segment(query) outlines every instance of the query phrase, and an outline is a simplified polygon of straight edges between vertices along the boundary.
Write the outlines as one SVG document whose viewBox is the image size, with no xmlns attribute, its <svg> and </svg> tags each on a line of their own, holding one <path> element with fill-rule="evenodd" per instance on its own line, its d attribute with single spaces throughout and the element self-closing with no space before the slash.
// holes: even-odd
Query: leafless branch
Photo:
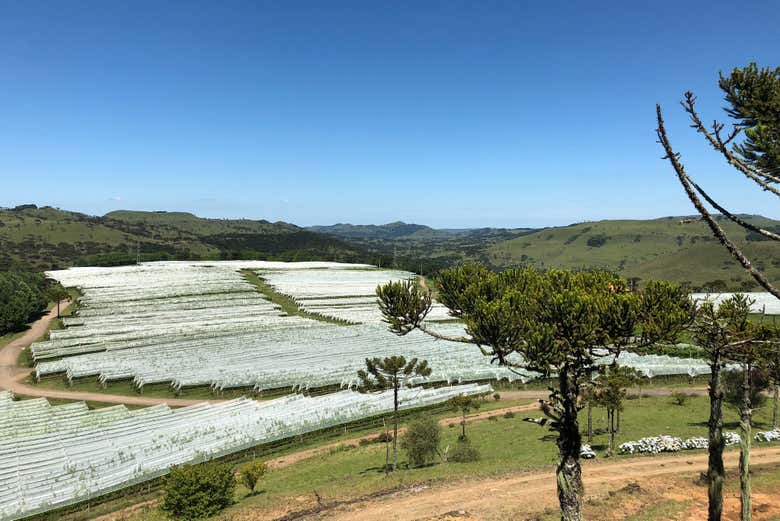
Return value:
<svg viewBox="0 0 780 521">
<path fill-rule="evenodd" d="M 708 131 L 695 109 L 696 99 L 692 92 L 686 92 L 684 100 L 680 102 L 682 107 L 689 115 L 693 123 L 691 127 L 703 134 L 712 147 L 723 155 L 729 163 L 746 176 L 758 184 L 766 191 L 780 197 L 780 191 L 768 183 L 780 183 L 780 179 L 765 172 L 758 170 L 744 162 L 730 151 L 728 145 L 742 130 L 736 126 L 724 141 L 720 135 L 723 125 L 715 121 L 712 132 Z"/>
<path fill-rule="evenodd" d="M 716 237 L 736 260 L 740 263 L 761 286 L 776 297 L 780 299 L 780 291 L 772 285 L 760 271 L 756 270 L 748 259 L 727 236 L 696 194 L 692 186 L 692 182 L 680 161 L 680 154 L 675 152 L 671 145 L 665 128 L 660 105 L 656 105 L 658 127 L 656 131 L 660 143 L 663 147 L 667 156 L 663 158 L 669 160 L 676 173 L 679 180 L 692 203 Z"/>
</svg>

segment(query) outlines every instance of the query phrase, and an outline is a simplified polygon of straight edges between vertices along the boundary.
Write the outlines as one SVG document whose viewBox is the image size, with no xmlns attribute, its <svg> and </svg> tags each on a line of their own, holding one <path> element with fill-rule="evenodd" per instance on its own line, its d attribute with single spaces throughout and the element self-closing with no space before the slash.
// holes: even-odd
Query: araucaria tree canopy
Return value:
<svg viewBox="0 0 780 521">
<path fill-rule="evenodd" d="M 454 340 L 471 342 L 496 363 L 513 368 L 534 371 L 558 381 L 548 399 L 542 401 L 541 406 L 546 418 L 542 423 L 556 433 L 560 458 L 557 470 L 558 493 L 562 520 L 581 520 L 582 475 L 579 461 L 581 441 L 578 420 L 580 386 L 591 374 L 599 357 L 627 350 L 644 349 L 659 341 L 674 341 L 692 319 L 694 307 L 685 290 L 669 283 L 651 281 L 639 292 L 630 292 L 626 280 L 605 272 L 537 271 L 533 269 L 521 269 L 493 272 L 479 264 L 470 264 L 443 271 L 438 280 L 438 300 L 448 307 L 452 316 L 462 319 L 468 336 Z M 424 326 L 424 320 L 431 301 L 429 292 L 413 282 L 394 282 L 377 289 L 381 309 L 391 332 L 403 336 L 416 328 L 441 337 Z"/>
</svg>

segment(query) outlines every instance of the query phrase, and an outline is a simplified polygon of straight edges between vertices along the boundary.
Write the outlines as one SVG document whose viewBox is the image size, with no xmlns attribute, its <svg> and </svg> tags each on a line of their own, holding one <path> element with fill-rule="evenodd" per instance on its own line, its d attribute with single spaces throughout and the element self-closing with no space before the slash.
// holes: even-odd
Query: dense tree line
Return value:
<svg viewBox="0 0 780 521">
<path fill-rule="evenodd" d="M 20 330 L 29 322 L 37 317 L 46 307 L 49 301 L 62 298 L 65 292 L 60 285 L 47 278 L 42 274 L 16 269 L 10 271 L 0 272 L 0 335 Z"/>
</svg>

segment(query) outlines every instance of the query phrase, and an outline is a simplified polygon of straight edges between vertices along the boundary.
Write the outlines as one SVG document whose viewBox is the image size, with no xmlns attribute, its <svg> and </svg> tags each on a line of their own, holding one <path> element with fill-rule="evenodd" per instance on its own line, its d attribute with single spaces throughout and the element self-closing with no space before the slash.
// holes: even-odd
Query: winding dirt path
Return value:
<svg viewBox="0 0 780 521">
<path fill-rule="evenodd" d="M 556 484 L 554 471 L 518 473 L 507 477 L 468 480 L 425 488 L 421 487 L 379 499 L 337 508 L 307 519 L 319 519 L 332 521 L 363 520 L 382 520 L 405 521 L 449 519 L 448 514 L 453 517 L 466 517 L 470 519 L 518 519 L 512 514 L 525 508 L 535 513 L 557 505 Z M 584 461 L 583 471 L 587 497 L 606 493 L 621 487 L 632 481 L 642 481 L 661 476 L 696 476 L 707 468 L 707 453 L 636 457 L 629 459 Z M 755 466 L 780 464 L 780 447 L 754 448 L 751 454 L 751 463 Z M 724 461 L 727 467 L 734 468 L 738 465 L 739 451 L 729 451 L 724 454 Z M 706 488 L 701 488 L 699 492 L 706 496 Z M 241 519 L 261 519 L 249 516 Z"/>
<path fill-rule="evenodd" d="M 0 389 L 12 391 L 15 395 L 61 399 L 90 401 L 106 403 L 148 406 L 160 404 L 166 404 L 174 406 L 183 406 L 206 402 L 215 402 L 220 400 L 200 400 L 118 395 L 109 394 L 48 389 L 27 384 L 22 381 L 34 371 L 32 369 L 18 366 L 18 358 L 21 352 L 43 336 L 49 329 L 52 323 L 57 317 L 57 311 L 55 307 L 32 324 L 24 334 L 5 345 L 0 351 Z M 64 300 L 60 302 L 61 312 L 71 304 L 71 300 Z"/>
</svg>

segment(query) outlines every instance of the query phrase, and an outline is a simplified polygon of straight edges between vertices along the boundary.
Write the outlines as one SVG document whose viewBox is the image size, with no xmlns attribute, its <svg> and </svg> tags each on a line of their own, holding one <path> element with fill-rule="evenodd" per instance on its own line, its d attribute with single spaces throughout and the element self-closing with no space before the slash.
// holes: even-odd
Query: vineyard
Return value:
<svg viewBox="0 0 780 521">
<path fill-rule="evenodd" d="M 3 486 L 0 490 L 0 520 L 11 520 L 81 501 L 164 475 L 171 466 L 182 463 L 204 461 L 232 454 L 261 444 L 382 414 L 393 410 L 393 392 L 363 394 L 352 391 L 343 391 L 318 397 L 295 395 L 263 402 L 243 398 L 212 404 L 207 403 L 173 410 L 164 405 L 131 411 L 122 406 L 91 410 L 82 402 L 52 406 L 44 398 L 13 402 L 9 393 L 0 393 L 0 464 Z M 459 394 L 479 394 L 491 391 L 489 386 L 467 385 L 434 389 L 405 389 L 401 391 L 401 408 L 407 409 L 435 404 Z"/>
<path fill-rule="evenodd" d="M 115 268 L 77 268 L 49 273 L 65 286 L 79 288 L 83 295 L 76 316 L 64 319 L 66 329 L 52 331 L 49 339 L 32 345 L 37 377 L 62 374 L 69 380 L 94 376 L 103 384 L 130 379 L 139 390 L 148 384 L 168 383 L 175 391 L 185 387 L 208 386 L 217 391 L 232 388 L 263 390 L 353 386 L 366 357 L 396 354 L 428 360 L 434 369 L 429 381 L 445 383 L 502 379 L 527 381 L 539 376 L 529 372 L 513 372 L 492 362 L 471 345 L 434 339 L 418 330 L 402 338 L 387 333 L 373 293 L 378 284 L 414 277 L 411 273 L 352 264 L 239 261 L 211 263 L 157 263 Z M 622 354 L 619 363 L 639 369 L 647 376 L 683 374 L 692 376 L 709 373 L 709 366 L 702 360 L 655 355 L 641 356 Z M 279 294 L 293 300 L 301 310 L 331 321 L 287 314 L 241 275 L 240 270 L 251 270 Z M 428 318 L 429 327 L 450 335 L 465 335 L 463 324 L 450 320 L 443 305 L 435 304 Z"/>
</svg>

